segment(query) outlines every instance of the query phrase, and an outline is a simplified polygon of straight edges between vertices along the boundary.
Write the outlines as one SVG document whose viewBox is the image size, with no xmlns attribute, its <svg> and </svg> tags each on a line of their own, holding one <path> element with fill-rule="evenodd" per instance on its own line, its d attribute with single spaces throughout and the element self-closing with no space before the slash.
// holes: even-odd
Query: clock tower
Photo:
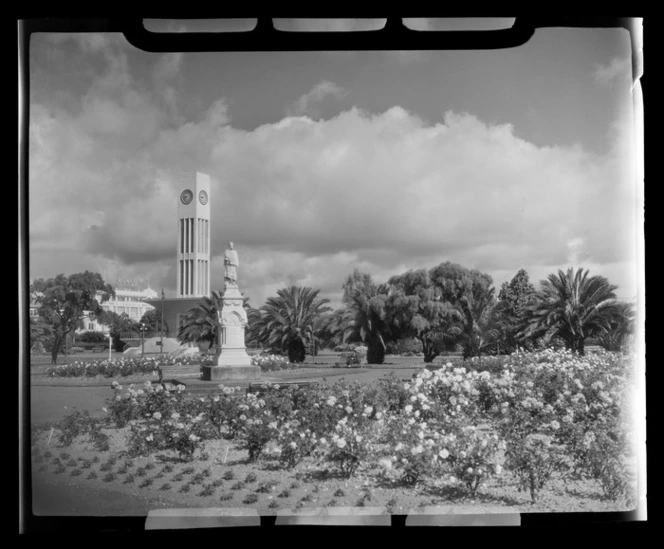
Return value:
<svg viewBox="0 0 664 549">
<path fill-rule="evenodd" d="M 210 179 L 208 175 L 196 172 L 193 184 L 187 184 L 180 192 L 178 203 L 177 276 L 177 298 L 210 297 Z"/>
</svg>

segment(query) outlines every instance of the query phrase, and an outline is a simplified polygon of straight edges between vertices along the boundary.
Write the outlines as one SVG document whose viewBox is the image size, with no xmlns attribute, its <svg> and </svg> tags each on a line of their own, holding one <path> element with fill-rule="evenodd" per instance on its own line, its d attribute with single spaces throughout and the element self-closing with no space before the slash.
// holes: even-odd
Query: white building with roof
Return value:
<svg viewBox="0 0 664 549">
<path fill-rule="evenodd" d="M 129 288 L 115 288 L 115 296 L 101 304 L 102 309 L 119 315 L 126 314 L 135 322 L 139 322 L 145 313 L 153 309 L 153 306 L 145 302 L 145 300 L 158 298 L 158 293 L 148 286 L 147 289 L 139 290 L 135 287 Z M 84 329 L 79 329 L 75 332 L 80 333 L 90 331 L 108 333 L 109 327 L 100 323 L 96 318 L 90 318 L 87 314 L 83 319 Z"/>
</svg>

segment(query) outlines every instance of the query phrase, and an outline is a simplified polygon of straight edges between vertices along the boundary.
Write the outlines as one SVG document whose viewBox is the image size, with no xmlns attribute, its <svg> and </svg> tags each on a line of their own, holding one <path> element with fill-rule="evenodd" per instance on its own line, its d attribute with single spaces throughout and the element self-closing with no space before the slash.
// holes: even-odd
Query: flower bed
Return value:
<svg viewBox="0 0 664 549">
<path fill-rule="evenodd" d="M 634 502 L 634 448 L 628 400 L 632 390 L 628 359 L 622 355 L 606 353 L 580 357 L 564 351 L 544 351 L 536 353 L 515 353 L 494 369 L 479 371 L 446 365 L 434 372 L 424 370 L 408 384 L 391 375 L 367 385 L 342 381 L 334 384 L 299 387 L 268 385 L 258 394 L 220 386 L 220 392 L 203 398 L 186 398 L 183 385 L 173 391 L 147 381 L 140 389 L 125 389 L 114 381 L 115 396 L 108 404 L 106 419 L 94 420 L 84 414 L 70 415 L 58 425 L 58 441 L 65 446 L 87 435 L 92 445 L 104 445 L 104 430 L 125 430 L 124 450 L 131 459 L 166 454 L 187 462 L 201 459 L 221 441 L 244 455 L 248 464 L 269 464 L 270 469 L 287 471 L 303 465 L 321 475 L 350 479 L 366 471 L 380 482 L 413 489 L 442 482 L 472 498 L 497 481 L 525 492 L 534 505 L 552 485 L 595 482 L 606 499 L 629 508 Z"/>
<path fill-rule="evenodd" d="M 97 376 L 112 377 L 126 377 L 132 375 L 142 375 L 156 373 L 159 368 L 180 365 L 206 364 L 214 362 L 214 356 L 174 357 L 166 355 L 157 357 L 123 358 L 108 360 L 76 361 L 72 363 L 52 366 L 46 369 L 46 375 L 50 377 L 93 377 Z"/>
<path fill-rule="evenodd" d="M 298 364 L 290 363 L 286 357 L 272 354 L 260 354 L 251 356 L 251 361 L 252 365 L 259 366 L 262 371 L 276 371 L 286 369 L 290 369 L 299 368 Z"/>
</svg>

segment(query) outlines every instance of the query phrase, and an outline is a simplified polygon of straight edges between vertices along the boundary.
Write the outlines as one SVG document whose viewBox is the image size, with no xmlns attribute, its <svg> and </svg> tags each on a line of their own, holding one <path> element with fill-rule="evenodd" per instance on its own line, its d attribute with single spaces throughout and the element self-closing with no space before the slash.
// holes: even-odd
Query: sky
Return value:
<svg viewBox="0 0 664 549">
<path fill-rule="evenodd" d="M 174 298 L 176 275 L 176 211 L 179 194 L 200 171 L 211 176 L 211 289 L 223 289 L 223 251 L 232 240 L 241 258 L 237 283 L 256 308 L 279 289 L 293 284 L 321 289 L 321 295 L 338 304 L 344 278 L 357 268 L 383 283 L 392 275 L 449 261 L 490 274 L 497 289 L 524 267 L 534 284 L 560 269 L 583 267 L 617 285 L 619 298 L 632 300 L 637 294 L 637 196 L 635 166 L 630 37 L 625 29 L 539 29 L 527 44 L 512 49 L 463 51 L 148 53 L 131 46 L 120 33 L 32 34 L 30 47 L 29 190 L 29 277 L 40 278 L 89 270 L 101 273 L 112 286 L 117 278 L 140 279 Z M 417 29 L 437 28 L 435 21 L 419 20 Z M 327 28 L 358 28 L 351 20 Z M 297 29 L 297 22 L 281 21 L 283 28 Z"/>
</svg>

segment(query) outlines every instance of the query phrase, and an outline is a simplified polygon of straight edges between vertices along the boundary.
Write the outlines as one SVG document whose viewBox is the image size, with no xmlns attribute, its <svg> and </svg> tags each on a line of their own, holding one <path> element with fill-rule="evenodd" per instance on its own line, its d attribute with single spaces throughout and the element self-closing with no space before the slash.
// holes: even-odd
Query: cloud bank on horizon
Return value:
<svg viewBox="0 0 664 549">
<path fill-rule="evenodd" d="M 223 287 L 223 250 L 228 240 L 235 241 L 241 257 L 240 285 L 255 307 L 286 284 L 318 287 L 325 296 L 338 300 L 343 279 L 356 267 L 380 281 L 411 268 L 430 267 L 447 260 L 492 274 L 496 285 L 508 279 L 525 267 L 534 283 L 559 268 L 582 266 L 620 286 L 619 294 L 628 299 L 636 295 L 636 190 L 633 178 L 633 149 L 627 121 L 614 128 L 611 146 L 604 155 L 590 152 L 580 145 L 537 145 L 522 138 L 511 124 L 489 122 L 470 112 L 444 111 L 438 120 L 425 120 L 405 104 L 371 112 L 353 105 L 353 90 L 327 80 L 319 81 L 280 107 L 283 118 L 248 129 L 233 126 L 233 103 L 220 88 L 215 100 L 201 108 L 197 118 L 185 115 L 188 98 L 182 93 L 184 54 L 158 55 L 141 79 L 131 70 L 128 48 L 118 36 L 94 35 L 46 35 L 53 59 L 63 63 L 62 46 L 76 59 L 96 59 L 76 73 L 79 95 L 60 88 L 35 90 L 31 98 L 30 127 L 29 223 L 31 278 L 89 269 L 103 272 L 108 280 L 149 276 L 153 287 L 163 286 L 174 294 L 177 196 L 196 170 L 212 177 L 212 289 Z M 606 86 L 621 72 L 618 61 L 595 72 L 597 81 Z M 323 102 L 339 104 L 335 114 L 323 118 Z M 352 104 L 341 108 L 342 98 Z"/>
</svg>

